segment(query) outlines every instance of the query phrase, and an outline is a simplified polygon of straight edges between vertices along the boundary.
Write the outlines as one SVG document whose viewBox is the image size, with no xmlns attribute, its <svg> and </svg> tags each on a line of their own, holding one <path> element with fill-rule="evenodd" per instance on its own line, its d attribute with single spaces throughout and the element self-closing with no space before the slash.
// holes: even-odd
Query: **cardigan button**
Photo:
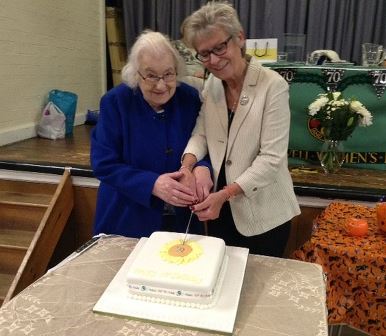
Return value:
<svg viewBox="0 0 386 336">
<path fill-rule="evenodd" d="M 226 160 L 225 164 L 226 162 L 226 166 L 227 164 L 228 166 L 232 165 L 232 161 L 230 160 Z"/>
<path fill-rule="evenodd" d="M 259 188 L 255 187 L 251 190 L 256 191 L 257 191 L 257 189 Z"/>
</svg>

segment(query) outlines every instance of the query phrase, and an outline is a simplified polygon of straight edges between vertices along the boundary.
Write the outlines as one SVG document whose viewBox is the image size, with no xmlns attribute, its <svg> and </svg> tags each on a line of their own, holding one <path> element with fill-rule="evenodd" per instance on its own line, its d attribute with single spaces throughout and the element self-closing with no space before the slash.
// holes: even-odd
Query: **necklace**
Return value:
<svg viewBox="0 0 386 336">
<path fill-rule="evenodd" d="M 238 101 L 238 99 L 236 99 L 233 104 L 231 110 L 230 108 L 231 113 L 234 113 L 236 109 Z"/>
<path fill-rule="evenodd" d="M 248 65 L 248 63 L 246 59 L 245 62 L 244 68 L 242 72 L 242 77 L 241 82 L 240 80 L 241 86 L 240 84 L 233 87 L 233 92 L 237 93 L 234 96 L 232 93 L 231 88 L 228 83 L 224 82 L 226 89 L 226 95 L 228 107 L 228 127 L 230 127 L 232 121 L 237 107 L 238 105 L 239 100 L 242 105 L 244 105 L 248 102 L 248 98 L 244 94 L 240 101 L 240 97 L 242 89 L 242 84 L 244 80 L 247 71 Z M 230 103 L 233 101 L 233 104 Z"/>
<path fill-rule="evenodd" d="M 228 120 L 232 120 L 237 106 L 237 100 L 235 100 L 235 101 L 230 109 L 228 109 Z"/>
<path fill-rule="evenodd" d="M 238 99 L 236 99 L 233 104 L 231 108 L 229 109 L 228 110 L 228 130 L 230 127 L 231 123 L 232 123 L 236 108 L 237 107 Z"/>
<path fill-rule="evenodd" d="M 228 92 L 228 103 L 229 101 L 228 108 L 228 119 L 232 119 L 237 107 L 240 94 L 241 93 L 239 93 L 234 96 L 233 97 L 229 91 Z M 232 104 L 229 102 L 233 101 L 233 103 Z M 232 99 L 229 99 L 230 98 Z"/>
</svg>

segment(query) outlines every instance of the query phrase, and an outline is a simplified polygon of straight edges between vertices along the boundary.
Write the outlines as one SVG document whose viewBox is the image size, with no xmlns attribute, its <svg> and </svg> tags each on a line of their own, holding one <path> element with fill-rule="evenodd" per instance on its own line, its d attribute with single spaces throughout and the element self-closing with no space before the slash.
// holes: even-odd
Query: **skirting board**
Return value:
<svg viewBox="0 0 386 336">
<path fill-rule="evenodd" d="M 37 136 L 36 129 L 38 124 L 32 123 L 28 123 L 16 127 L 10 128 L 6 128 L 2 130 L 0 128 L 0 146 L 9 144 L 23 140 L 35 137 Z M 74 123 L 74 125 L 79 125 L 84 124 L 86 117 L 86 113 L 76 113 Z"/>
<path fill-rule="evenodd" d="M 4 169 L 0 169 L 0 179 L 5 180 L 17 181 L 30 182 L 34 182 L 54 184 L 58 184 L 61 178 L 61 175 L 54 174 L 42 173 L 23 171 L 17 171 Z M 73 186 L 85 187 L 98 188 L 100 183 L 96 178 L 83 177 L 79 176 L 71 176 Z M 71 166 L 66 168 L 71 169 Z"/>
</svg>

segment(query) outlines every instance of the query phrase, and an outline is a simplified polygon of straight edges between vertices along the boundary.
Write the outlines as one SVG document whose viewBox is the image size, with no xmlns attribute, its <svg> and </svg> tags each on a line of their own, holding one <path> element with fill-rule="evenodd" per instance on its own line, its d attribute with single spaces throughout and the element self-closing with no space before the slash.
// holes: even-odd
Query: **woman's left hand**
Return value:
<svg viewBox="0 0 386 336">
<path fill-rule="evenodd" d="M 196 191 L 198 199 L 198 202 L 202 202 L 205 198 L 207 198 L 213 186 L 213 180 L 212 182 L 210 171 L 208 167 L 204 166 L 198 166 L 194 168 L 193 173 L 195 177 L 196 185 Z"/>
<path fill-rule="evenodd" d="M 227 194 L 222 190 L 217 192 L 209 194 L 209 196 L 202 202 L 195 205 L 191 208 L 197 216 L 200 221 L 212 220 L 218 218 L 223 204 L 228 198 Z"/>
</svg>

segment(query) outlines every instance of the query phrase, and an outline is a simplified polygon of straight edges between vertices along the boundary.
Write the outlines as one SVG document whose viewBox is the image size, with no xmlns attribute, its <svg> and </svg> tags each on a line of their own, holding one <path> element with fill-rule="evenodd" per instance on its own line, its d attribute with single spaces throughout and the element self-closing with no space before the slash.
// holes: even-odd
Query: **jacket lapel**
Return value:
<svg viewBox="0 0 386 336">
<path fill-rule="evenodd" d="M 214 83 L 209 83 L 208 87 L 211 89 L 209 93 L 212 97 L 212 101 L 214 105 L 213 108 L 213 114 L 214 112 L 219 120 L 222 127 L 223 132 L 228 133 L 227 128 L 228 130 L 228 124 L 227 107 L 226 103 L 225 92 L 221 80 L 211 75 L 209 80 Z M 212 111 L 209 111 L 210 114 Z"/>
<path fill-rule="evenodd" d="M 244 82 L 239 101 L 230 130 L 228 141 L 227 153 L 229 153 L 232 148 L 233 144 L 243 122 L 250 110 L 256 95 L 256 87 L 260 73 L 261 66 L 255 58 L 252 58 L 249 65 Z"/>
</svg>

